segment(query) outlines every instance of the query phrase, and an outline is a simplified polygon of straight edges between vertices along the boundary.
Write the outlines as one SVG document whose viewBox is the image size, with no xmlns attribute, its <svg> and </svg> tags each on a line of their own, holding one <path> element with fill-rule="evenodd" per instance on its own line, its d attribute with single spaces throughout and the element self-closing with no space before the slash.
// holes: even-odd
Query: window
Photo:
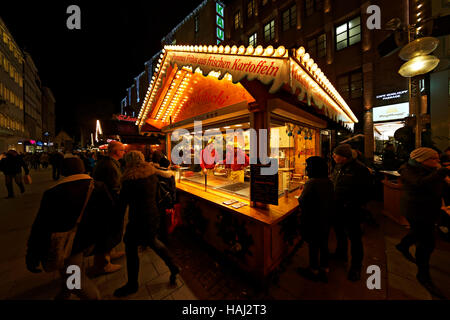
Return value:
<svg viewBox="0 0 450 320">
<path fill-rule="evenodd" d="M 198 33 L 199 29 L 199 25 L 198 16 L 195 16 L 194 20 L 195 24 L 195 33 Z"/>
<path fill-rule="evenodd" d="M 266 42 L 273 40 L 275 36 L 275 24 L 274 20 L 271 20 L 270 22 L 265 25 L 264 26 L 264 38 Z"/>
<path fill-rule="evenodd" d="M 323 7 L 323 0 L 305 0 L 305 8 L 306 16 L 310 16 L 315 12 L 319 12 Z"/>
<path fill-rule="evenodd" d="M 239 10 L 234 16 L 234 28 L 235 30 L 239 29 L 241 21 L 241 13 Z"/>
<path fill-rule="evenodd" d="M 296 26 L 297 13 L 296 10 L 296 5 L 291 6 L 288 10 L 284 11 L 282 15 L 283 25 L 283 31 L 285 31 L 291 28 Z"/>
<path fill-rule="evenodd" d="M 308 41 L 307 44 L 308 51 L 312 58 L 321 58 L 326 56 L 326 34 L 321 34 L 321 35 Z"/>
<path fill-rule="evenodd" d="M 336 49 L 341 50 L 347 47 L 357 43 L 361 41 L 361 30 L 360 17 L 357 17 L 343 24 L 336 27 Z"/>
<path fill-rule="evenodd" d="M 262 0 L 262 6 L 264 6 L 268 4 L 268 0 Z"/>
<path fill-rule="evenodd" d="M 362 73 L 359 71 L 351 73 L 340 76 L 337 80 L 338 91 L 344 99 L 353 99 L 362 97 L 363 88 L 363 84 Z"/>
<path fill-rule="evenodd" d="M 249 47 L 250 45 L 254 47 L 256 47 L 257 43 L 257 33 L 255 32 L 254 34 L 250 35 L 248 42 Z"/>
<path fill-rule="evenodd" d="M 251 16 L 252 18 L 255 13 L 256 5 L 256 0 L 250 0 L 247 5 L 247 14 L 250 19 Z"/>
</svg>

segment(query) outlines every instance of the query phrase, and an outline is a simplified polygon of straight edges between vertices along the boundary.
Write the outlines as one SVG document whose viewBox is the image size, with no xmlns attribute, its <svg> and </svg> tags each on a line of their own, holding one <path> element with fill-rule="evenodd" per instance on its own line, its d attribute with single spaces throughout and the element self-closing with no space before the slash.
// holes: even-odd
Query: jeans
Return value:
<svg viewBox="0 0 450 320">
<path fill-rule="evenodd" d="M 337 220 L 334 227 L 337 240 L 337 245 L 336 252 L 338 255 L 347 256 L 348 248 L 348 240 L 350 240 L 351 248 L 351 269 L 360 271 L 362 267 L 363 253 L 362 233 L 361 224 L 361 213 L 359 208 L 339 208 Z"/>
<path fill-rule="evenodd" d="M 128 283 L 132 285 L 138 285 L 139 265 L 138 245 L 134 243 L 130 243 L 126 242 L 125 246 L 127 265 Z M 149 245 L 155 252 L 159 256 L 160 256 L 165 263 L 169 268 L 172 273 L 176 268 L 176 266 L 173 261 L 173 258 L 166 246 L 155 236 L 152 241 Z"/>
<path fill-rule="evenodd" d="M 323 269 L 328 268 L 329 264 L 328 265 L 329 260 L 328 237 L 328 233 L 322 234 L 320 238 L 314 239 L 309 243 L 309 262 L 311 269 L 318 270 L 320 266 Z M 320 257 L 320 264 L 319 261 L 319 255 Z"/>
<path fill-rule="evenodd" d="M 23 192 L 24 194 L 25 190 L 24 185 L 22 179 L 22 174 L 18 173 L 20 174 L 10 175 L 5 175 L 5 182 L 8 193 L 8 197 L 12 197 L 14 196 L 13 179 L 19 187 L 22 194 Z"/>
</svg>

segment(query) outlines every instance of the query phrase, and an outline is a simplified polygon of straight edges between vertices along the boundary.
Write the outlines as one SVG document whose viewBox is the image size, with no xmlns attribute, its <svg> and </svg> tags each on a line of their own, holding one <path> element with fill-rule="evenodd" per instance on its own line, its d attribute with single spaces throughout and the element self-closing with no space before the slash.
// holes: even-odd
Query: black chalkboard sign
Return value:
<svg viewBox="0 0 450 320">
<path fill-rule="evenodd" d="M 250 169 L 251 173 L 250 184 L 251 182 L 250 191 L 250 200 L 262 203 L 269 204 L 278 205 L 279 192 L 278 191 L 278 169 L 275 174 L 271 175 L 261 175 L 261 168 L 266 167 L 270 167 L 270 164 L 266 165 L 258 164 L 252 164 Z"/>
</svg>

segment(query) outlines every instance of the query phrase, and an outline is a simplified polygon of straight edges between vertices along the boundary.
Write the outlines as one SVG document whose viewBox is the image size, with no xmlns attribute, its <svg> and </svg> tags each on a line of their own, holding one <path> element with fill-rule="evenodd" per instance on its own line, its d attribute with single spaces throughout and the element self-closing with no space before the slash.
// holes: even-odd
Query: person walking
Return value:
<svg viewBox="0 0 450 320">
<path fill-rule="evenodd" d="M 122 173 L 119 161 L 123 156 L 125 152 L 125 148 L 123 144 L 117 141 L 111 141 L 108 146 L 108 156 L 102 158 L 97 164 L 93 171 L 92 176 L 94 180 L 104 182 L 113 198 L 113 203 L 114 211 L 116 211 L 120 208 L 118 207 Z M 115 224 L 116 236 L 110 243 L 105 243 L 104 250 L 103 252 L 97 252 L 94 257 L 94 265 L 90 271 L 94 274 L 112 273 L 121 269 L 121 265 L 111 263 L 111 259 L 117 259 L 123 256 L 126 253 L 113 251 L 113 248 L 119 244 L 122 240 L 124 215 L 120 216 L 115 212 L 111 212 L 111 219 L 118 219 L 110 222 Z"/>
<path fill-rule="evenodd" d="M 172 209 L 176 202 L 176 191 L 175 176 L 173 172 L 169 170 L 170 162 L 164 154 L 160 151 L 155 151 L 152 155 L 152 163 L 155 169 L 155 172 L 158 178 L 160 186 L 164 192 L 166 196 L 158 204 L 158 208 L 160 212 L 161 221 L 160 222 L 159 234 L 159 238 L 162 242 L 167 243 L 168 241 L 168 234 L 166 218 L 166 209 Z"/>
<path fill-rule="evenodd" d="M 146 162 L 143 154 L 139 151 L 130 151 L 124 157 L 126 168 L 122 177 L 122 187 L 120 197 L 121 211 L 124 212 L 128 204 L 129 206 L 128 222 L 124 238 L 127 263 L 127 268 L 128 282 L 114 292 L 115 297 L 123 297 L 135 293 L 139 287 L 138 279 L 139 269 L 139 261 L 138 248 L 139 246 L 152 248 L 162 259 L 168 267 L 170 271 L 170 284 L 176 285 L 176 277 L 179 272 L 179 268 L 174 262 L 172 256 L 169 251 L 161 241 L 157 238 L 157 234 L 160 221 L 159 211 L 156 202 L 157 195 L 158 179 L 153 165 Z"/>
<path fill-rule="evenodd" d="M 80 215 L 93 179 L 88 175 L 84 174 L 84 166 L 81 160 L 75 157 L 64 159 L 62 170 L 63 179 L 43 193 L 39 210 L 33 223 L 27 245 L 26 262 L 27 269 L 32 273 L 41 273 L 40 264 L 45 261 L 51 235 L 55 232 L 64 232 L 73 228 Z M 74 240 L 70 257 L 65 261 L 64 266 L 60 271 L 61 277 L 61 289 L 55 299 L 69 299 L 72 292 L 81 299 L 94 300 L 100 299 L 100 293 L 96 286 L 85 274 L 83 257 L 88 254 L 97 243 L 110 235 L 110 231 L 104 222 L 107 218 L 104 203 L 112 199 L 105 185 L 100 182 L 94 182 L 93 190 L 87 204 Z M 81 269 L 81 289 L 68 290 L 66 282 L 69 276 L 66 271 L 69 265 L 78 265 Z"/>
<path fill-rule="evenodd" d="M 54 181 L 59 180 L 61 172 L 64 155 L 62 152 L 56 151 L 54 152 L 53 152 L 49 158 L 50 165 L 52 166 L 52 177 Z"/>
<path fill-rule="evenodd" d="M 352 157 L 352 149 L 350 145 L 346 144 L 341 144 L 334 149 L 333 158 L 336 164 L 332 174 L 332 181 L 334 186 L 336 201 L 336 215 L 334 223 L 334 228 L 337 240 L 337 247 L 335 252 L 332 257 L 339 260 L 347 261 L 348 257 L 348 240 L 350 240 L 351 246 L 351 263 L 348 275 L 350 281 L 360 281 L 363 256 L 362 232 L 361 225 L 363 218 L 362 208 L 366 203 L 369 197 L 370 179 L 370 173 L 366 166 Z"/>
<path fill-rule="evenodd" d="M 329 266 L 328 262 L 329 258 L 328 241 L 331 223 L 331 219 L 334 211 L 334 190 L 332 182 L 328 177 L 328 167 L 327 162 L 323 157 L 313 156 L 306 159 L 306 173 L 309 178 L 298 200 L 301 214 L 300 232 L 303 240 L 309 244 L 309 268 L 297 268 L 299 274 L 311 280 L 316 281 L 328 282 L 327 275 L 329 271 Z"/>
<path fill-rule="evenodd" d="M 0 171 L 3 171 L 5 178 L 5 182 L 8 194 L 6 198 L 14 198 L 14 194 L 13 181 L 17 184 L 22 194 L 26 191 L 24 185 L 22 178 L 22 167 L 26 175 L 29 175 L 29 170 L 22 157 L 14 150 L 9 150 L 4 158 L 0 161 Z"/>
<path fill-rule="evenodd" d="M 407 219 L 410 224 L 410 231 L 401 241 L 396 247 L 408 260 L 416 262 L 418 269 L 416 276 L 417 280 L 433 295 L 439 298 L 446 298 L 443 294 L 434 284 L 430 276 L 429 269 L 430 258 L 435 246 L 435 225 L 439 217 L 442 204 L 442 199 L 446 176 L 447 178 L 450 173 L 450 167 L 441 167 L 438 154 L 434 149 L 422 147 L 416 149 L 411 152 L 409 161 L 399 169 L 403 186 L 404 192 L 401 202 L 402 208 Z M 416 246 L 416 253 L 415 258 L 410 254 L 409 249 L 414 243 Z"/>
<path fill-rule="evenodd" d="M 42 168 L 47 169 L 49 162 L 49 157 L 47 153 L 45 152 L 43 153 L 42 154 L 40 160 L 42 167 Z"/>
</svg>

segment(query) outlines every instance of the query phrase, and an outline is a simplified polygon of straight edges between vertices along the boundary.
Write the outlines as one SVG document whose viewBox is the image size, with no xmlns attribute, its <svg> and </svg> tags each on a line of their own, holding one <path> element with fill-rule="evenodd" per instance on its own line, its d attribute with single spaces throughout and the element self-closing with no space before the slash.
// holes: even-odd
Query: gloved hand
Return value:
<svg viewBox="0 0 450 320">
<path fill-rule="evenodd" d="M 39 261 L 36 261 L 38 260 L 32 258 L 30 255 L 27 255 L 26 258 L 26 265 L 28 270 L 33 273 L 40 273 L 43 271 L 39 268 Z"/>
</svg>

